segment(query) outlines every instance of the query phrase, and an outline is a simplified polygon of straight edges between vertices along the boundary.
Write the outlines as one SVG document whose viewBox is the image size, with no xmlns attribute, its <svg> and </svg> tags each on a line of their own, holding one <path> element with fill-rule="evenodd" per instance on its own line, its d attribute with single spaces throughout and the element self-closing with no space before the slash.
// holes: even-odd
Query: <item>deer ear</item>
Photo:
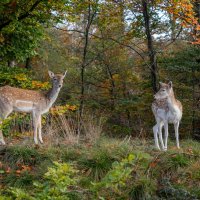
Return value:
<svg viewBox="0 0 200 200">
<path fill-rule="evenodd" d="M 52 78 L 56 75 L 54 73 L 49 70 L 48 69 L 48 73 L 51 79 Z"/>
<path fill-rule="evenodd" d="M 168 84 L 171 89 L 172 87 L 172 82 L 171 80 Z"/>
<path fill-rule="evenodd" d="M 67 73 L 67 69 L 63 74 L 63 79 L 66 75 Z"/>
<path fill-rule="evenodd" d="M 162 88 L 163 84 L 162 81 L 161 83 L 160 81 L 159 84 Z"/>
</svg>

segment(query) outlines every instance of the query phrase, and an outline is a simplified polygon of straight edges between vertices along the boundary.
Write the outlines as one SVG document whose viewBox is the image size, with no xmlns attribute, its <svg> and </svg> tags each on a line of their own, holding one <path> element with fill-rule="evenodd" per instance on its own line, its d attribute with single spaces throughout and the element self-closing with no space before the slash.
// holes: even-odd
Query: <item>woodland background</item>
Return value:
<svg viewBox="0 0 200 200">
<path fill-rule="evenodd" d="M 197 188 L 194 193 L 196 197 L 190 195 L 192 187 L 198 185 L 195 181 L 181 183 L 185 190 L 177 190 L 172 187 L 173 183 L 180 184 L 178 178 L 173 176 L 178 168 L 191 165 L 188 156 L 194 156 L 194 174 L 199 172 L 198 161 L 195 160 L 200 154 L 198 144 L 193 141 L 185 142 L 184 146 L 190 148 L 174 157 L 177 151 L 169 153 L 164 156 L 153 152 L 152 148 L 146 149 L 148 138 L 153 141 L 152 128 L 155 122 L 151 109 L 154 94 L 159 88 L 159 81 L 165 82 L 172 81 L 176 97 L 183 103 L 183 117 L 180 127 L 180 139 L 200 139 L 200 133 L 200 48 L 199 27 L 200 19 L 200 0 L 56 0 L 1 0 L 0 5 L 0 86 L 9 85 L 22 88 L 47 91 L 51 86 L 47 70 L 51 70 L 56 73 L 68 70 L 62 90 L 51 112 L 43 117 L 43 130 L 46 143 L 54 145 L 73 145 L 83 141 L 82 147 L 71 147 L 67 151 L 64 147 L 52 150 L 51 156 L 47 153 L 49 147 L 42 147 L 47 159 L 43 164 L 46 168 L 50 165 L 49 160 L 55 160 L 55 151 L 59 152 L 61 161 L 76 160 L 79 167 L 88 164 L 86 174 L 92 175 L 85 183 L 85 187 L 89 187 L 86 182 L 91 182 L 91 177 L 95 177 L 95 181 L 101 181 L 107 172 L 117 174 L 128 166 L 139 166 L 146 159 L 148 164 L 144 164 L 143 169 L 145 179 L 136 180 L 134 184 L 129 182 L 129 176 L 132 172 L 133 168 L 122 173 L 123 180 L 115 176 L 114 182 L 119 185 L 115 186 L 105 178 L 101 184 L 112 190 L 112 194 L 99 187 L 93 187 L 84 199 L 112 199 L 116 199 L 120 196 L 125 199 L 155 199 L 159 196 L 156 192 L 162 183 L 157 180 L 164 179 L 167 187 L 176 192 L 166 193 L 173 199 L 200 199 L 200 192 Z M 44 157 L 42 153 L 29 146 L 31 138 L 31 117 L 24 114 L 13 114 L 5 121 L 1 127 L 11 146 L 6 149 L 1 150 L 2 161 L 0 165 L 3 181 L 1 187 L 13 186 L 24 187 L 27 183 L 31 184 L 30 180 L 39 178 L 31 174 Z M 149 169 L 159 170 L 156 167 L 159 162 L 170 171 L 167 177 L 160 171 L 154 180 L 149 180 Z M 65 176 L 61 173 L 69 167 L 69 177 L 77 173 L 68 166 L 62 166 L 57 163 L 57 172 L 61 176 Z M 143 146 L 141 157 L 136 153 L 130 154 L 127 160 L 119 161 L 133 151 L 139 144 Z M 70 188 L 70 184 L 75 181 L 65 177 L 68 181 L 69 187 L 67 192 L 72 191 L 84 194 L 88 192 L 75 187 Z M 23 199 L 31 198 L 16 189 L 11 190 L 13 195 Z M 94 144 L 101 135 L 107 138 L 111 146 L 104 145 L 105 140 Z M 134 186 L 131 195 L 129 190 L 123 193 L 123 188 L 127 183 Z M 49 186 L 55 180 L 50 171 L 47 177 Z M 93 160 L 87 160 L 88 153 L 86 149 L 90 147 L 93 148 L 90 153 Z M 61 182 L 55 184 L 59 187 L 60 197 L 63 190 Z M 112 163 L 117 160 L 119 165 L 115 165 L 110 172 Z M 112 146 L 114 150 L 108 156 L 106 153 Z M 80 150 L 85 157 L 85 162 L 79 156 Z M 48 194 L 42 194 L 45 196 L 35 197 L 37 199 L 45 199 Z M 26 144 L 21 147 L 12 147 L 13 144 Z M 19 182 L 11 182 L 12 174 Z M 71 199 L 66 193 L 61 199 Z M 97 147 L 102 151 L 105 155 L 98 154 Z M 193 146 L 197 148 L 195 152 L 189 147 Z M 137 138 L 142 138 L 145 142 L 141 143 Z M 91 190 L 96 196 L 91 197 Z M 134 144 L 129 143 L 133 137 Z M 78 158 L 72 158 L 73 153 Z M 39 176 L 44 175 L 44 169 Z M 200 176 L 195 174 L 198 181 Z M 117 154 L 118 150 L 124 153 Z M 169 131 L 173 134 L 173 128 Z M 175 137 L 171 133 L 171 138 Z M 166 163 L 171 163 L 170 167 Z"/>
<path fill-rule="evenodd" d="M 183 103 L 184 111 L 181 129 L 181 136 L 199 135 L 199 66 L 200 61 L 198 39 L 200 10 L 198 1 L 121 1 L 18 1 L 12 1 L 6 0 L 1 2 L 0 48 L 1 69 L 2 73 L 9 68 L 15 67 L 11 72 L 18 67 L 27 69 L 32 72 L 36 80 L 48 81 L 47 69 L 60 72 L 68 68 L 68 75 L 57 104 L 64 104 L 69 103 L 78 107 L 80 117 L 85 111 L 104 118 L 106 132 L 116 135 L 150 136 L 154 121 L 151 109 L 152 95 L 158 90 L 158 81 L 173 81 L 176 96 Z M 1 79 L 1 85 L 9 84 L 9 80 Z"/>
</svg>

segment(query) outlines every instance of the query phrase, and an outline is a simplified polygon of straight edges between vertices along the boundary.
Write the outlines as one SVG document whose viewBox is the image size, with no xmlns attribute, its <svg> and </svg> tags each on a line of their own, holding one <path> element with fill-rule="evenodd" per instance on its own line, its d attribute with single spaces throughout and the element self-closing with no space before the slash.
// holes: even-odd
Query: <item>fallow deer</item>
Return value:
<svg viewBox="0 0 200 200">
<path fill-rule="evenodd" d="M 56 100 L 63 84 L 63 80 L 67 72 L 67 71 L 63 74 L 54 74 L 53 72 L 49 71 L 48 72 L 50 77 L 52 81 L 52 87 L 47 93 L 43 92 L 31 90 L 17 88 L 9 86 L 6 86 L 0 87 L 0 125 L 4 119 L 7 118 L 10 113 L 14 111 L 18 112 L 22 112 L 31 113 L 32 115 L 33 122 L 34 136 L 34 140 L 35 144 L 38 144 L 38 137 L 41 144 L 43 142 L 41 130 L 41 115 L 47 112 L 48 112 L 52 105 Z M 4 145 L 5 145 L 5 142 L 3 137 L 2 130 L 0 130 L 0 143 Z"/>
<path fill-rule="evenodd" d="M 153 128 L 155 144 L 158 149 L 160 150 L 159 142 L 158 141 L 158 134 L 162 150 L 167 150 L 168 132 L 168 126 L 169 122 L 174 124 L 176 140 L 177 148 L 180 148 L 179 143 L 179 127 L 180 121 L 182 117 L 182 106 L 181 102 L 176 99 L 174 95 L 172 84 L 171 80 L 168 84 L 162 83 L 160 81 L 160 89 L 154 96 L 155 100 L 152 104 L 152 110 L 155 117 L 157 123 L 156 124 Z M 164 138 L 164 144 L 163 141 L 162 130 L 163 126 L 165 131 Z"/>
</svg>

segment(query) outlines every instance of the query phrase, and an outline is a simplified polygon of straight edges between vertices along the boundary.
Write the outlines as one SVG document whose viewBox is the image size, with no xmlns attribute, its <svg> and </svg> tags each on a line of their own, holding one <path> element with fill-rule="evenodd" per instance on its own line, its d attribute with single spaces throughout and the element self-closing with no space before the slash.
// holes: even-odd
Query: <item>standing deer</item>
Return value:
<svg viewBox="0 0 200 200">
<path fill-rule="evenodd" d="M 180 101 L 179 101 L 175 98 L 172 86 L 172 82 L 171 81 L 167 84 L 163 83 L 160 82 L 160 89 L 154 96 L 155 100 L 152 104 L 152 110 L 156 120 L 157 124 L 153 127 L 154 137 L 156 147 L 160 150 L 158 139 L 158 134 L 162 150 L 167 150 L 168 130 L 168 126 L 169 122 L 174 124 L 177 147 L 178 148 L 180 148 L 179 143 L 179 133 L 178 128 L 179 130 L 179 124 L 182 117 L 182 105 Z M 165 130 L 164 139 L 164 144 L 163 142 L 162 131 L 163 125 Z"/>
<path fill-rule="evenodd" d="M 53 72 L 49 71 L 48 72 L 50 77 L 52 81 L 52 87 L 47 93 L 36 91 L 31 90 L 23 89 L 7 86 L 0 87 L 0 125 L 2 122 L 2 120 L 6 119 L 10 113 L 14 111 L 21 112 L 31 113 L 32 115 L 33 120 L 34 136 L 34 140 L 35 144 L 38 144 L 38 137 L 41 144 L 43 142 L 41 130 L 41 115 L 47 112 L 48 112 L 52 105 L 56 100 L 63 84 L 63 80 L 67 72 L 67 71 L 63 74 L 54 74 Z M 5 145 L 5 143 L 2 132 L 0 129 L 0 143 L 4 145 Z"/>
</svg>

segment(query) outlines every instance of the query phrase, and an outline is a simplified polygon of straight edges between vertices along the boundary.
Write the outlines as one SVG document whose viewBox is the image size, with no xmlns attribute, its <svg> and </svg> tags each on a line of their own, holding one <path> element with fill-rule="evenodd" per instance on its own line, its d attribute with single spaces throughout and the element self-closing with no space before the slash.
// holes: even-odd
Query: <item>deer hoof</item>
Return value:
<svg viewBox="0 0 200 200">
<path fill-rule="evenodd" d="M 161 150 L 159 146 L 160 145 L 155 145 L 155 149 L 160 151 Z"/>
<path fill-rule="evenodd" d="M 38 141 L 39 140 L 35 139 L 34 140 L 35 145 L 38 145 Z"/>
<path fill-rule="evenodd" d="M 43 144 L 44 143 L 42 139 L 39 139 L 40 143 Z"/>
</svg>

